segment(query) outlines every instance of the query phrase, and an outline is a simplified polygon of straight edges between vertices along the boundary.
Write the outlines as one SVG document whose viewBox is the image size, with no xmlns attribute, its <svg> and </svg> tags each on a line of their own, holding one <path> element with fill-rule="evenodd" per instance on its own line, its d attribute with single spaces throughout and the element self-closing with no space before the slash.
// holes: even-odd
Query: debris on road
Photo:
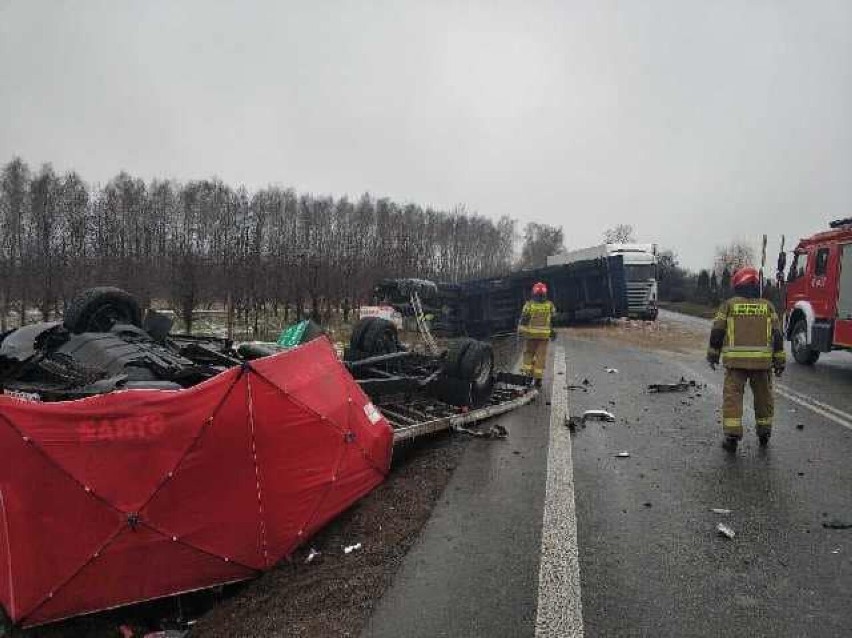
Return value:
<svg viewBox="0 0 852 638">
<path fill-rule="evenodd" d="M 728 515 L 732 513 L 732 510 L 728 509 L 718 508 L 714 508 L 710 510 L 715 514 L 724 515 Z"/>
<path fill-rule="evenodd" d="M 305 564 L 308 564 L 314 561 L 321 553 L 314 548 L 312 547 L 308 555 L 305 560 Z"/>
<path fill-rule="evenodd" d="M 618 374 L 619 372 L 619 370 L 618 369 L 606 367 L 605 370 L 607 374 Z"/>
<path fill-rule="evenodd" d="M 582 418 L 584 421 L 591 420 L 613 422 L 616 420 L 614 415 L 606 410 L 601 410 L 597 409 L 595 410 L 588 410 L 584 413 Z"/>
<path fill-rule="evenodd" d="M 733 529 L 726 525 L 722 523 L 718 523 L 716 527 L 717 532 L 721 535 L 729 539 L 733 539 L 736 535 Z"/>
<path fill-rule="evenodd" d="M 799 423 L 796 425 L 796 429 L 799 430 L 803 430 L 805 426 L 804 425 L 803 423 Z"/>
<path fill-rule="evenodd" d="M 362 544 L 360 542 L 358 543 L 344 547 L 344 554 L 349 554 L 362 548 Z"/>
<path fill-rule="evenodd" d="M 566 419 L 565 424 L 571 431 L 575 431 L 577 427 L 585 427 L 585 420 L 581 417 L 575 416 L 571 416 Z"/>
<path fill-rule="evenodd" d="M 827 529 L 844 530 L 848 529 L 852 529 L 852 521 L 844 520 L 835 518 L 822 523 L 822 527 Z"/>
<path fill-rule="evenodd" d="M 508 437 L 508 432 L 505 427 L 499 424 L 495 424 L 487 430 L 479 430 L 466 428 L 462 426 L 454 426 L 453 431 L 466 434 L 479 438 L 494 439 L 504 439 Z"/>
<path fill-rule="evenodd" d="M 568 390 L 581 390 L 584 392 L 588 392 L 592 384 L 588 378 L 584 378 L 581 382 L 577 377 L 576 382 L 569 384 L 566 386 Z"/>
<path fill-rule="evenodd" d="M 622 451 L 624 452 L 620 452 L 615 455 L 618 458 L 628 458 L 630 457 L 630 453 L 626 451 Z"/>
<path fill-rule="evenodd" d="M 656 393 L 675 392 L 686 392 L 691 389 L 697 389 L 701 387 L 696 381 L 692 380 L 687 381 L 684 377 L 681 377 L 680 381 L 676 383 L 661 383 L 649 384 L 648 388 L 650 392 Z"/>
</svg>

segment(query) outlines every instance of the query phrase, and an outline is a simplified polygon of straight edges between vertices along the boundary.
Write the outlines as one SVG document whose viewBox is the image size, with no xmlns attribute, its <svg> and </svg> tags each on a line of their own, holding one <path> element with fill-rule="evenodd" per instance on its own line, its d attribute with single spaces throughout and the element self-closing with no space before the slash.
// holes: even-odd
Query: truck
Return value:
<svg viewBox="0 0 852 638">
<path fill-rule="evenodd" d="M 652 245 L 609 245 L 557 256 L 545 267 L 521 270 L 504 275 L 453 283 L 434 282 L 421 279 L 395 279 L 380 281 L 374 290 L 374 305 L 389 305 L 411 320 L 421 314 L 429 319 L 430 327 L 439 336 L 469 335 L 480 338 L 512 332 L 516 329 L 522 306 L 529 297 L 532 285 L 540 280 L 548 285 L 550 298 L 557 307 L 556 323 L 563 324 L 606 318 L 632 317 L 653 320 L 657 317 L 656 258 Z"/>
<path fill-rule="evenodd" d="M 800 240 L 794 251 L 786 279 L 784 302 L 784 324 L 785 336 L 790 342 L 793 356 L 798 363 L 808 365 L 816 363 L 821 353 L 836 350 L 852 350 L 852 217 L 831 222 L 830 229 Z M 783 279 L 784 253 L 779 258 L 779 278 Z"/>
<path fill-rule="evenodd" d="M 547 266 L 555 266 L 575 263 L 598 259 L 605 259 L 621 255 L 626 287 L 628 317 L 647 320 L 655 320 L 658 313 L 657 302 L 658 298 L 657 275 L 657 250 L 655 244 L 621 243 L 610 243 L 567 252 L 548 257 Z"/>
</svg>

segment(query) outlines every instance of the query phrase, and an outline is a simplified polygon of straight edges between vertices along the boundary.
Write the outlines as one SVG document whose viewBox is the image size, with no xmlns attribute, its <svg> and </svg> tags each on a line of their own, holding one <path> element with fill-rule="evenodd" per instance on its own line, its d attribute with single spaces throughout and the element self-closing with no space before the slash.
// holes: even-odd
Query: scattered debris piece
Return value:
<svg viewBox="0 0 852 638">
<path fill-rule="evenodd" d="M 843 530 L 848 529 L 852 529 L 852 522 L 835 518 L 830 520 L 822 523 L 822 527 L 828 529 Z"/>
<path fill-rule="evenodd" d="M 726 537 L 729 539 L 733 539 L 736 535 L 733 529 L 726 525 L 722 523 L 718 523 L 716 527 L 717 532 L 721 535 Z"/>
<path fill-rule="evenodd" d="M 452 429 L 456 432 L 467 434 L 478 438 L 495 439 L 504 439 L 508 437 L 508 432 L 505 427 L 499 424 L 495 424 L 487 430 L 478 430 L 466 428 L 462 426 L 456 426 Z"/>
<path fill-rule="evenodd" d="M 605 410 L 587 410 L 582 417 L 584 421 L 589 420 L 593 420 L 613 422 L 616 420 L 614 415 L 609 412 Z"/>
<path fill-rule="evenodd" d="M 588 387 L 583 385 L 577 384 L 571 384 L 567 386 L 568 391 L 569 390 L 580 390 L 584 392 L 588 392 Z"/>
<path fill-rule="evenodd" d="M 605 369 L 606 373 L 611 374 L 618 374 L 619 372 L 619 370 L 614 368 L 610 368 L 608 367 L 606 368 Z"/>
<path fill-rule="evenodd" d="M 835 554 L 839 554 L 841 550 L 839 549 L 841 548 L 836 548 L 830 553 Z"/>
<path fill-rule="evenodd" d="M 576 416 L 572 416 L 567 418 L 565 424 L 571 431 L 575 431 L 577 427 L 585 427 L 585 420 L 581 417 Z"/>
<path fill-rule="evenodd" d="M 660 383 L 650 384 L 648 388 L 650 392 L 660 393 L 667 392 L 685 392 L 693 388 L 697 389 L 701 387 L 696 381 L 692 380 L 687 381 L 683 376 L 680 381 L 676 383 Z"/>
<path fill-rule="evenodd" d="M 630 453 L 626 451 L 622 451 L 624 452 L 620 452 L 615 455 L 618 458 L 628 458 L 630 457 Z"/>
<path fill-rule="evenodd" d="M 652 507 L 652 503 L 650 502 L 647 502 L 643 503 L 643 506 L 647 508 L 651 508 Z"/>
<path fill-rule="evenodd" d="M 732 510 L 728 509 L 720 508 L 715 508 L 711 509 L 711 513 L 712 512 L 719 515 L 728 515 L 732 513 Z"/>
<path fill-rule="evenodd" d="M 310 550 L 308 555 L 305 560 L 305 564 L 308 564 L 314 561 L 321 553 L 314 548 L 312 547 Z"/>
<path fill-rule="evenodd" d="M 344 550 L 343 550 L 345 554 L 349 554 L 362 548 L 362 544 L 360 542 L 353 545 L 348 546 L 344 547 Z"/>
<path fill-rule="evenodd" d="M 796 429 L 798 430 L 802 430 L 804 429 L 804 425 L 803 423 L 799 423 L 796 425 Z"/>
</svg>

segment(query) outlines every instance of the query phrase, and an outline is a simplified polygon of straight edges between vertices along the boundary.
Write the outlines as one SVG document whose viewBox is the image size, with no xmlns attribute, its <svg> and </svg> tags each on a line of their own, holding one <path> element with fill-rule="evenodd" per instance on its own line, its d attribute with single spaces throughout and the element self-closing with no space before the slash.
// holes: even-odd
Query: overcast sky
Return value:
<svg viewBox="0 0 852 638">
<path fill-rule="evenodd" d="M 364 192 L 448 209 L 459 203 L 484 215 L 563 225 L 568 248 L 597 244 L 606 226 L 632 223 L 641 239 L 673 248 L 689 268 L 710 265 L 716 246 L 737 238 L 755 243 L 768 232 L 772 252 L 781 232 L 796 238 L 823 228 L 829 219 L 852 215 L 852 0 L 786 2 L 778 0 L 668 0 L 520 2 L 351 1 L 345 2 L 85 1 L 0 0 L 0 163 L 18 154 L 33 166 L 50 161 L 59 172 L 75 168 L 89 182 L 104 182 L 123 169 L 146 179 L 164 176 L 184 180 L 214 176 L 253 188 L 275 183 L 314 193 L 357 196 Z"/>
</svg>

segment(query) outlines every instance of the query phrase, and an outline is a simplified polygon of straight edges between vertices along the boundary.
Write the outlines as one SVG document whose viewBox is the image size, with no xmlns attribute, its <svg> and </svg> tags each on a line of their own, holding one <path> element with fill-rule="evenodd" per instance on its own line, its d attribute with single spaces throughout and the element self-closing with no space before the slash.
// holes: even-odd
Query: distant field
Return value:
<svg viewBox="0 0 852 638">
<path fill-rule="evenodd" d="M 659 302 L 659 307 L 668 310 L 684 314 L 708 319 L 712 319 L 715 314 L 716 309 L 711 306 L 690 302 Z"/>
</svg>

